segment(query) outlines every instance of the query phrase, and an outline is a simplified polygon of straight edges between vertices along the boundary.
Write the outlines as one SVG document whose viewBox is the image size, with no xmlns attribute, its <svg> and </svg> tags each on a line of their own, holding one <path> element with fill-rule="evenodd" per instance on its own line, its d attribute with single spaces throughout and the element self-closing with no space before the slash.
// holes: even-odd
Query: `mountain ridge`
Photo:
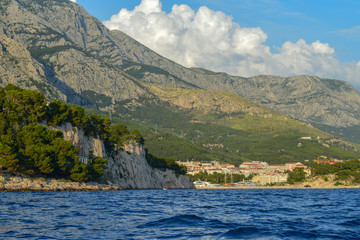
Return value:
<svg viewBox="0 0 360 240">
<path fill-rule="evenodd" d="M 66 0 L 55 1 L 45 0 L 5 0 L 0 2 L 0 39 L 0 43 L 9 38 L 8 49 L 20 49 L 27 57 L 17 56 L 12 60 L 8 50 L 0 49 L 0 54 L 7 57 L 2 58 L 3 65 L 10 64 L 11 68 L 3 68 L 0 74 L 1 84 L 15 83 L 23 87 L 41 90 L 49 98 L 56 98 L 89 107 L 105 109 L 113 109 L 118 105 L 140 104 L 143 99 L 155 98 L 153 93 L 142 86 L 141 82 L 152 83 L 168 87 L 224 91 L 228 91 L 294 118 L 320 127 L 324 130 L 330 128 L 343 138 L 350 134 L 341 135 L 341 130 L 351 128 L 360 129 L 360 93 L 347 82 L 308 76 L 297 76 L 286 78 L 275 76 L 259 76 L 248 78 L 231 76 L 225 73 L 216 73 L 205 69 L 187 68 L 161 56 L 120 31 L 107 29 L 101 22 L 89 14 L 79 5 Z M 359 137 L 353 136 L 354 140 L 360 141 Z"/>
</svg>

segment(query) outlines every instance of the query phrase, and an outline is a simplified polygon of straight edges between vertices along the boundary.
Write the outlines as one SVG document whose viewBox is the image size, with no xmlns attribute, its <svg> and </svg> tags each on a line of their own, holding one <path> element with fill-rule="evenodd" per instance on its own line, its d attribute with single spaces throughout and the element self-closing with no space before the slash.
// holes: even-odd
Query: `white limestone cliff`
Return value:
<svg viewBox="0 0 360 240">
<path fill-rule="evenodd" d="M 110 156 L 107 155 L 104 144 L 101 140 L 85 135 L 83 131 L 73 127 L 70 123 L 68 123 L 49 129 L 59 130 L 63 132 L 65 140 L 71 141 L 74 145 L 78 147 L 80 156 L 87 157 L 91 150 L 95 156 L 100 156 L 108 159 L 107 165 L 102 180 L 107 183 L 121 187 L 125 189 L 161 189 L 165 188 L 172 189 L 178 189 L 182 188 L 186 189 L 195 187 L 188 176 L 182 175 L 177 176 L 173 171 L 169 170 L 163 171 L 150 167 L 145 157 L 145 151 L 142 144 L 134 142 L 130 142 L 123 147 L 123 149 L 118 151 Z"/>
</svg>

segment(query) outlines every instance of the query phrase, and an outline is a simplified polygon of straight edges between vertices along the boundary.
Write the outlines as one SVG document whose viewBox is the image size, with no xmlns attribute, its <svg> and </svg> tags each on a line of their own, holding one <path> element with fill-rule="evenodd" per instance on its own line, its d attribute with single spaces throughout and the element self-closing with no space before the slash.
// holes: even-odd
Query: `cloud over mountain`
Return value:
<svg viewBox="0 0 360 240">
<path fill-rule="evenodd" d="M 326 43 L 318 42 L 306 43 L 302 38 L 295 43 L 286 42 L 274 52 L 265 44 L 268 36 L 261 28 L 246 28 L 233 21 L 232 17 L 218 11 L 214 11 L 204 6 L 196 12 L 187 5 L 174 5 L 170 13 L 163 12 L 160 0 L 144 0 L 133 10 L 122 9 L 117 15 L 112 16 L 110 20 L 103 22 L 109 29 L 119 29 L 164 56 L 189 67 L 202 67 L 217 71 L 222 71 L 241 76 L 252 76 L 262 74 L 271 74 L 285 76 L 304 74 L 325 77 L 343 79 L 347 80 L 355 85 L 360 86 L 360 62 L 341 63 L 336 58 L 335 50 Z"/>
</svg>

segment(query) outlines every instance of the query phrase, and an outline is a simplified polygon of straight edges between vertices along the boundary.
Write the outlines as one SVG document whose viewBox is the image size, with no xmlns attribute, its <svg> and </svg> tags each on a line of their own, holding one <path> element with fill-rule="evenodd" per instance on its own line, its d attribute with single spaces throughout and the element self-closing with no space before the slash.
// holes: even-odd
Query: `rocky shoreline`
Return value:
<svg viewBox="0 0 360 240">
<path fill-rule="evenodd" d="M 269 186 L 247 187 L 203 187 L 196 187 L 196 189 L 356 189 L 360 188 L 360 185 L 339 186 L 321 186 L 309 187 L 305 187 L 302 185 L 288 185 L 284 186 Z"/>
<path fill-rule="evenodd" d="M 68 180 L 59 179 L 39 178 L 32 178 L 25 176 L 13 176 L 9 174 L 0 174 L 0 192 L 17 191 L 38 191 L 42 192 L 53 191 L 114 191 L 123 190 L 121 187 L 113 185 L 100 184 L 92 182 L 75 182 Z"/>
</svg>

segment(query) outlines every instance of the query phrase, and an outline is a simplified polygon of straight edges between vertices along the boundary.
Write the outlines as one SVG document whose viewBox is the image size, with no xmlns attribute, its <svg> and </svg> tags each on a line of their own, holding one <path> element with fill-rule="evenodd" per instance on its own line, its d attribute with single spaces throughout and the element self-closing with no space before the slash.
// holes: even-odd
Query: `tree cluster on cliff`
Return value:
<svg viewBox="0 0 360 240">
<path fill-rule="evenodd" d="M 185 166 L 179 166 L 175 161 L 173 158 L 161 158 L 151 154 L 147 151 L 146 154 L 146 159 L 148 163 L 151 167 L 159 169 L 165 171 L 163 170 L 169 169 L 175 172 L 175 174 L 180 175 L 185 175 L 187 172 L 187 170 Z"/>
<path fill-rule="evenodd" d="M 79 181 L 95 180 L 101 176 L 106 163 L 106 159 L 89 154 L 87 165 L 80 163 L 78 154 L 79 150 L 71 142 L 63 140 L 63 132 L 50 130 L 38 123 L 45 123 L 50 126 L 55 126 L 67 122 L 71 123 L 73 126 L 84 130 L 85 134 L 99 138 L 103 140 L 108 152 L 114 151 L 116 145 L 120 146 L 126 141 L 134 140 L 142 143 L 143 139 L 140 133 L 136 129 L 131 133 L 127 130 L 126 126 L 121 124 L 113 127 L 109 119 L 103 119 L 96 115 L 87 116 L 82 108 L 78 106 L 70 106 L 59 101 L 53 101 L 47 104 L 43 95 L 38 92 L 21 89 L 13 85 L 8 85 L 4 88 L 0 88 L 0 166 L 4 167 L 15 173 L 21 173 L 37 175 L 40 174 L 52 177 L 70 178 Z"/>
</svg>

